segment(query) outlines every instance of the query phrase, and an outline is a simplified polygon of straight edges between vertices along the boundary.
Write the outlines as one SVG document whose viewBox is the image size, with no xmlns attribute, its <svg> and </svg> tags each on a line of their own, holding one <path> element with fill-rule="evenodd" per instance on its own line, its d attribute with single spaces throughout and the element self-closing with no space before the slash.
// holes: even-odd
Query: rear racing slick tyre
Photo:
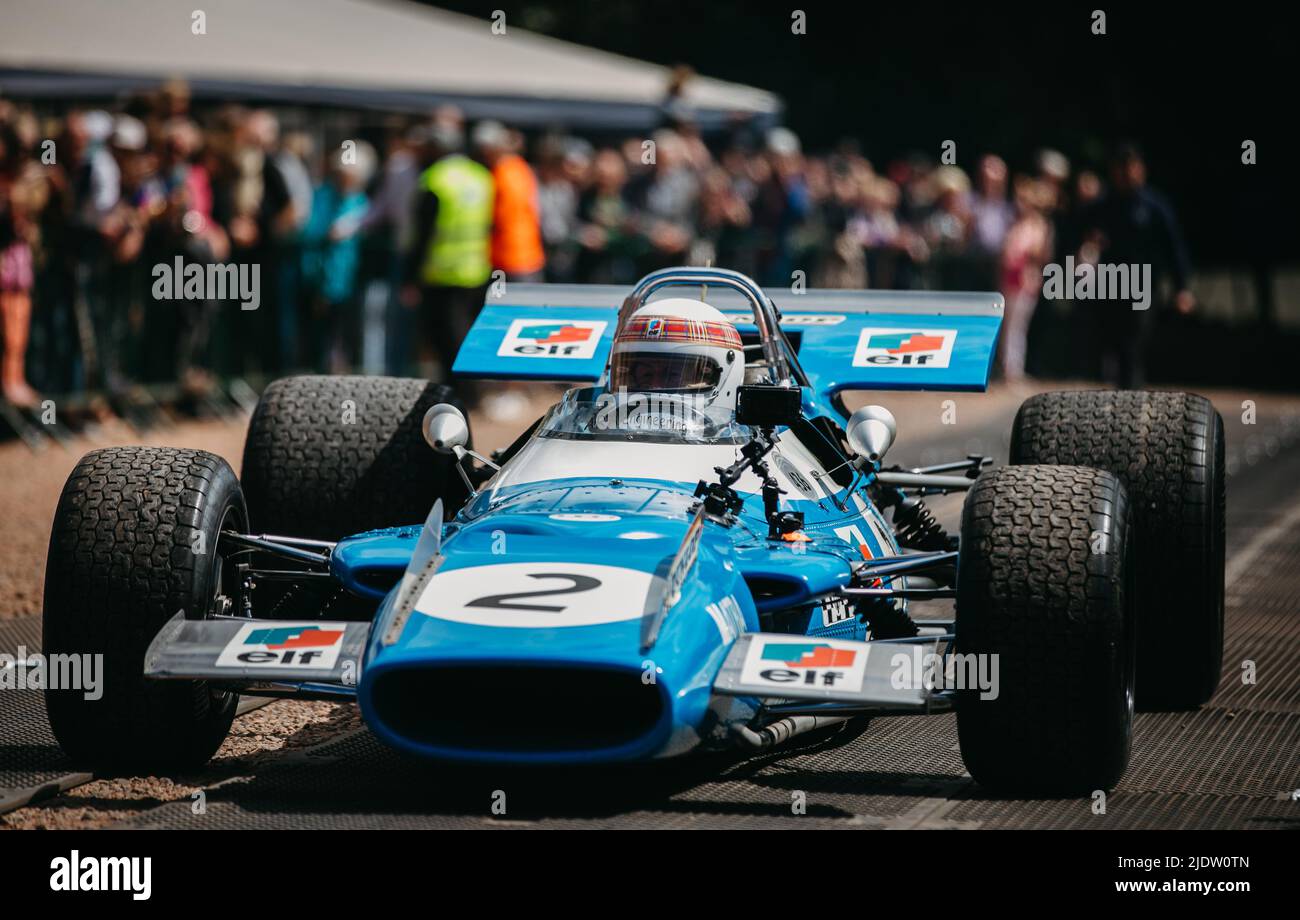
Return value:
<svg viewBox="0 0 1300 920">
<path fill-rule="evenodd" d="M 421 426 L 425 412 L 443 401 L 464 409 L 449 387 L 417 379 L 352 376 L 299 376 L 274 381 L 264 392 L 249 422 L 241 478 L 256 527 L 262 533 L 331 540 L 380 527 L 422 523 L 439 497 L 449 518 L 467 499 L 467 490 L 453 467 L 455 458 L 433 452 L 424 439 Z"/>
<path fill-rule="evenodd" d="M 973 779 L 993 791 L 1018 793 L 1073 794 L 1112 787 L 1126 770 L 1131 746 L 1135 660 L 1135 620 L 1130 609 L 1130 511 L 1123 487 L 1113 474 L 1085 467 L 1047 465 L 1006 467 L 981 474 L 966 498 L 962 518 L 956 606 L 956 655 L 988 656 L 987 673 L 997 676 L 988 692 L 972 687 L 957 687 L 957 719 L 962 756 Z"/>
<path fill-rule="evenodd" d="M 1137 702 L 1142 709 L 1191 709 L 1208 701 L 1216 691 L 1221 674 L 1224 624 L 1225 506 L 1224 436 L 1222 419 L 1205 397 L 1179 392 L 1110 391 L 1049 392 L 1029 398 L 1020 408 L 1012 431 L 1011 462 L 1080 464 L 1110 471 L 1124 483 L 1134 513 L 1138 634 Z"/>
<path fill-rule="evenodd" d="M 239 697 L 200 681 L 156 681 L 143 678 L 145 652 L 160 628 L 180 610 L 189 618 L 202 619 L 237 592 L 234 565 L 226 565 L 217 548 L 221 529 L 247 530 L 247 511 L 236 475 L 223 458 L 200 450 L 142 447 L 98 449 L 85 455 L 68 478 L 57 506 L 49 548 L 44 595 L 43 650 L 46 655 L 75 656 L 99 673 L 100 685 L 92 690 L 65 687 L 45 690 L 48 721 L 60 746 L 77 764 L 95 768 L 191 768 L 205 763 L 227 737 Z"/>
</svg>

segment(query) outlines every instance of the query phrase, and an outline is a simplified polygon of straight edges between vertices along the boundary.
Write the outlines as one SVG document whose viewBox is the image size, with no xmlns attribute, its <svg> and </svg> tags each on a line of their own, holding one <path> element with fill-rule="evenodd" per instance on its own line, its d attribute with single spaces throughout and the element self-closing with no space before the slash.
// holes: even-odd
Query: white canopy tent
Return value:
<svg viewBox="0 0 1300 920">
<path fill-rule="evenodd" d="M 471 118 L 494 117 L 524 126 L 563 123 L 577 127 L 617 129 L 645 128 L 657 123 L 668 77 L 667 68 L 527 32 L 506 21 L 504 34 L 495 34 L 492 22 L 398 0 L 203 0 L 190 5 L 167 0 L 42 0 L 5 11 L 0 32 L 0 96 L 93 99 L 153 85 L 169 77 L 185 77 L 198 98 L 245 99 L 419 111 L 441 102 L 457 102 Z M 773 122 L 781 108 L 777 96 L 752 87 L 696 76 L 684 94 L 702 126 L 718 125 L 736 112 Z M 196 7 L 205 13 L 205 34 L 194 34 L 191 18 Z"/>
</svg>

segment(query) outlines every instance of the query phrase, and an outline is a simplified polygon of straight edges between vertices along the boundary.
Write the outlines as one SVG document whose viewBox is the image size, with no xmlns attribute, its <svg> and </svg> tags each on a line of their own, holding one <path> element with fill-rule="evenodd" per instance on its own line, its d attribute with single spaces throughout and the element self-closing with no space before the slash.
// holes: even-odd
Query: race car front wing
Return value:
<svg viewBox="0 0 1300 920">
<path fill-rule="evenodd" d="M 339 698 L 354 696 L 370 622 L 349 622 L 260 620 L 230 617 L 191 621 L 178 612 L 158 633 L 145 655 L 144 674 L 148 678 L 201 680 L 238 685 L 241 692 L 253 695 Z"/>
<path fill-rule="evenodd" d="M 714 682 L 713 690 L 722 695 L 752 697 L 770 701 L 794 701 L 796 705 L 779 707 L 786 711 L 833 712 L 888 712 L 925 713 L 949 708 L 947 696 L 937 691 L 915 666 L 917 650 L 926 650 L 936 655 L 951 636 L 942 625 L 915 637 L 864 642 L 783 634 L 751 633 L 740 636 L 733 645 Z"/>
</svg>

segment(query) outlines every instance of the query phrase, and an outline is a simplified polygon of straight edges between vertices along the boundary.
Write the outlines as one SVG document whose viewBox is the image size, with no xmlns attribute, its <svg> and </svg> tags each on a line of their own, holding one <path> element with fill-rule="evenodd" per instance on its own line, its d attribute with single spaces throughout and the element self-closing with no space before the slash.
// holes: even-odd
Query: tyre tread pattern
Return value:
<svg viewBox="0 0 1300 920">
<path fill-rule="evenodd" d="M 449 402 L 464 410 L 449 387 L 418 379 L 350 376 L 298 376 L 275 381 L 266 388 L 250 422 L 242 466 L 243 484 L 255 527 L 262 532 L 331 540 L 377 528 L 422 522 L 436 499 L 442 497 L 448 516 L 457 510 L 468 496 L 448 457 L 434 452 L 424 440 L 421 428 L 425 412 L 436 403 Z"/>
<path fill-rule="evenodd" d="M 1000 468 L 981 475 L 967 496 L 962 519 L 962 548 L 958 573 L 957 650 L 960 654 L 998 655 L 998 696 L 985 701 L 973 690 L 958 691 L 958 722 L 963 756 L 972 775 L 983 785 L 999 789 L 1066 791 L 1110 787 L 1122 774 L 1129 753 L 1128 731 L 1118 732 L 1114 668 L 1124 667 L 1125 617 L 1124 561 L 1129 511 L 1123 486 L 1108 472 L 1077 466 L 1025 466 Z"/>
<path fill-rule="evenodd" d="M 1222 646 L 1224 546 L 1224 445 L 1222 420 L 1207 398 L 1183 392 L 1082 390 L 1041 393 L 1027 400 L 1019 410 L 1012 433 L 1011 463 L 1081 464 L 1109 470 L 1122 480 L 1134 507 L 1139 621 L 1139 700 L 1145 706 L 1182 708 L 1199 706 L 1212 696 L 1220 679 Z"/>
<path fill-rule="evenodd" d="M 44 601 L 44 653 L 103 656 L 102 699 L 86 702 L 81 691 L 61 690 L 46 693 L 47 710 L 56 739 L 73 758 L 97 764 L 138 762 L 193 765 L 207 760 L 225 737 L 234 713 L 234 698 L 217 708 L 204 682 L 146 680 L 142 675 L 144 654 L 159 629 L 179 611 L 202 617 L 211 598 L 210 574 L 222 512 L 230 502 L 243 511 L 236 475 L 223 458 L 204 451 L 161 447 L 124 447 L 95 450 L 85 455 L 69 475 L 56 510 L 48 554 Z"/>
</svg>

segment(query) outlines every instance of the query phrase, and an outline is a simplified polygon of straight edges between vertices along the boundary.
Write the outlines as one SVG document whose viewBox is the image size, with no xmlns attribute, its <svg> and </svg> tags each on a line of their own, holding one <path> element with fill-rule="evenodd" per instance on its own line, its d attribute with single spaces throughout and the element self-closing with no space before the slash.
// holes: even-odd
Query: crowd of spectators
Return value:
<svg viewBox="0 0 1300 920">
<path fill-rule="evenodd" d="M 739 270 L 770 286 L 1000 290 L 1008 302 L 998 366 L 1013 381 L 1024 374 L 1026 332 L 1041 292 L 1044 263 L 1109 243 L 1095 219 L 1107 195 L 1145 185 L 1140 153 L 1129 147 L 1115 157 L 1110 175 L 1075 170 L 1059 151 L 1042 150 L 1019 172 L 994 153 L 968 159 L 971 171 L 919 154 L 876 165 L 850 141 L 813 157 L 788 128 L 759 129 L 744 119 L 707 136 L 670 104 L 657 131 L 604 143 L 551 130 L 530 136 L 491 121 L 470 126 L 452 107 L 369 134 L 373 140 L 326 138 L 321 130 L 284 130 L 272 111 L 229 105 L 193 112 L 185 84 L 177 81 L 109 111 L 86 108 L 48 116 L 0 99 L 0 307 L 3 311 L 3 396 L 16 407 L 37 406 L 40 392 L 113 394 L 141 383 L 175 382 L 186 392 L 201 392 L 225 376 L 267 377 L 304 369 L 334 372 L 361 366 L 393 373 L 434 372 L 453 352 L 475 307 L 452 324 L 444 286 L 425 277 L 439 225 L 426 170 L 444 156 L 479 163 L 499 189 L 488 251 L 494 267 L 510 280 L 627 283 L 656 268 L 676 264 L 711 264 Z M 237 263 L 260 266 L 260 307 L 252 313 L 212 299 L 153 296 L 151 269 L 179 258 L 200 264 Z M 1152 198 L 1164 222 L 1167 272 L 1184 289 L 1188 264 L 1168 208 Z"/>
</svg>

